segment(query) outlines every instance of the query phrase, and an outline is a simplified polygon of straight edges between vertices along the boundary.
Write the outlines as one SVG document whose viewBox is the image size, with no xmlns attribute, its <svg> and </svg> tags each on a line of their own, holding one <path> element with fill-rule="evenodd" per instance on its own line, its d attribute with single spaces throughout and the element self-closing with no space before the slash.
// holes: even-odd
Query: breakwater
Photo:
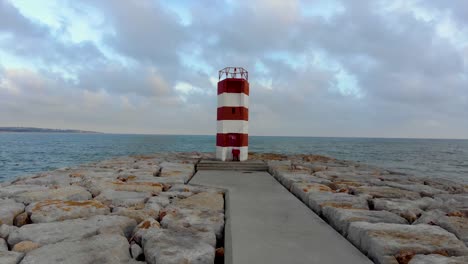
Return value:
<svg viewBox="0 0 468 264">
<path fill-rule="evenodd" d="M 127 263 L 222 263 L 224 254 L 224 234 L 225 212 L 225 189 L 191 184 L 190 180 L 196 175 L 198 162 L 214 158 L 210 153 L 165 153 L 151 155 L 124 157 L 41 173 L 2 183 L 0 189 L 0 263 L 60 263 L 66 260 L 71 263 Z M 354 162 L 313 155 L 252 154 L 248 158 L 265 162 L 271 175 L 288 190 L 317 214 L 375 263 L 450 263 L 466 263 L 468 254 L 468 186 L 443 179 L 416 177 Z"/>
</svg>

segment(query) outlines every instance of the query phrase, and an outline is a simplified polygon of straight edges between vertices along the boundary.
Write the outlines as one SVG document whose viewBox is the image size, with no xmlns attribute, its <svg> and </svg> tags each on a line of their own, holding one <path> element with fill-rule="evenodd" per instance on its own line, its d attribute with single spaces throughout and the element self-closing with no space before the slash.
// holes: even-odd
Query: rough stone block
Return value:
<svg viewBox="0 0 468 264">
<path fill-rule="evenodd" d="M 106 231 L 112 231 L 116 233 L 120 232 L 124 234 L 129 238 L 136 224 L 135 220 L 121 216 L 107 216 L 99 215 L 84 219 L 77 219 L 67 220 L 60 222 L 42 223 L 26 225 L 20 228 L 15 230 L 10 233 L 7 241 L 10 246 L 13 246 L 22 241 L 30 241 L 44 245 L 65 241 L 71 241 L 78 240 L 98 234 L 102 228 Z"/>
<path fill-rule="evenodd" d="M 468 248 L 452 234 L 437 226 L 432 226 L 423 224 L 419 225 L 408 225 L 381 223 L 354 222 L 350 224 L 348 231 L 348 239 L 362 251 L 377 263 L 390 263 L 392 259 L 398 261 L 409 259 L 414 255 L 419 254 L 433 254 L 431 253 L 444 254 L 450 256 L 462 256 L 468 254 Z"/>
<path fill-rule="evenodd" d="M 43 201 L 30 204 L 26 209 L 33 223 L 41 223 L 50 222 L 61 221 L 69 219 L 84 218 L 89 217 L 95 215 L 105 215 L 110 213 L 110 208 L 105 205 L 97 200 L 77 201 L 48 200 L 47 200 Z"/>
<path fill-rule="evenodd" d="M 25 207 L 23 203 L 19 203 L 13 200 L 9 199 L 4 199 L 6 200 L 0 200 L 0 224 L 13 225 L 14 220 L 16 216 L 24 212 Z"/>
<path fill-rule="evenodd" d="M 67 186 L 65 187 L 61 187 L 44 190 L 25 192 L 19 194 L 14 197 L 15 201 L 21 202 L 27 204 L 38 201 L 49 200 L 55 200 L 76 201 L 80 201 L 92 199 L 92 195 L 85 188 L 78 186 Z"/>
<path fill-rule="evenodd" d="M 214 234 L 208 232 L 202 233 L 187 229 L 150 229 L 143 237 L 142 241 L 146 262 L 150 264 L 177 264 L 181 263 L 204 264 L 210 264 L 214 263 L 215 251 L 214 245 L 216 241 Z"/>
<path fill-rule="evenodd" d="M 0 263 L 3 264 L 19 264 L 24 255 L 24 253 L 17 252 L 11 251 L 0 251 Z"/>
<path fill-rule="evenodd" d="M 130 246 L 125 237 L 117 235 L 97 235 L 77 241 L 68 241 L 47 245 L 29 252 L 25 256 L 21 263 L 24 264 L 47 264 L 64 263 L 71 264 L 94 263 L 110 264 L 119 263 L 129 263 L 132 259 L 130 255 L 129 248 Z"/>
<path fill-rule="evenodd" d="M 468 263 L 468 256 L 454 257 L 448 257 L 436 254 L 431 254 L 429 255 L 417 255 L 412 258 L 409 263 L 410 264 L 464 264 Z"/>
<path fill-rule="evenodd" d="M 368 195 L 374 198 L 398 198 L 414 200 L 416 199 L 420 199 L 421 197 L 419 193 L 400 189 L 391 187 L 383 186 L 360 186 L 362 187 L 350 188 L 350 193 L 357 195 Z"/>
<path fill-rule="evenodd" d="M 399 216 L 390 212 L 384 211 L 373 211 L 358 209 L 345 209 L 330 207 L 326 207 L 322 209 L 323 215 L 334 228 L 341 233 L 346 236 L 348 232 L 348 228 L 351 223 L 360 221 L 364 222 L 375 223 L 388 223 L 405 224 L 409 224 L 406 220 Z"/>
<path fill-rule="evenodd" d="M 369 209 L 368 205 L 367 198 L 363 196 L 350 195 L 346 193 L 341 193 L 319 192 L 309 193 L 308 200 L 308 205 L 315 213 L 320 214 L 322 213 L 322 208 L 327 206 L 332 207 L 338 208 L 353 209 Z"/>
</svg>

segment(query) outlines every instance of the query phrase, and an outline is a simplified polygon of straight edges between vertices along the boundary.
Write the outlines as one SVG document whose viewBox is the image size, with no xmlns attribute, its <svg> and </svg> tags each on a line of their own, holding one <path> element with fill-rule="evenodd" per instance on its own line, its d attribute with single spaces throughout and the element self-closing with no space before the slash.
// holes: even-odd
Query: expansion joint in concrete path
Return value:
<svg viewBox="0 0 468 264">
<path fill-rule="evenodd" d="M 313 263 L 330 264 L 335 263 L 364 264 L 372 262 L 349 242 L 275 180 L 271 175 L 263 171 L 200 170 L 199 170 L 189 183 L 223 188 L 227 190 L 225 199 L 226 207 L 225 246 L 225 264 L 231 264 L 266 263 L 270 264 L 289 263 L 294 264 Z"/>
</svg>

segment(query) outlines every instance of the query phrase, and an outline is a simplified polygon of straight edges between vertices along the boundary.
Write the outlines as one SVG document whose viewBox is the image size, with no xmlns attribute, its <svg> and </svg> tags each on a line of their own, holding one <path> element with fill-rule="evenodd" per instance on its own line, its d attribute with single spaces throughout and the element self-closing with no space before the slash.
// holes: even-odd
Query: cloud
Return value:
<svg viewBox="0 0 468 264">
<path fill-rule="evenodd" d="M 0 59 L 0 109 L 5 115 L 0 116 L 0 125 L 20 125 L 55 126 L 114 132 L 155 133 L 214 134 L 215 126 L 217 69 L 237 64 L 249 70 L 251 89 L 251 133 L 264 135 L 427 137 L 468 137 L 468 89 L 468 38 L 464 37 L 468 30 L 465 2 L 416 1 L 264 1 L 184 1 L 180 4 L 164 1 L 87 1 L 57 2 L 58 9 L 53 12 L 57 26 L 49 23 L 51 14 L 24 12 L 28 7 L 3 0 L 0 4 L 0 16 L 7 18 L 0 26 L 0 52 L 6 59 Z"/>
</svg>

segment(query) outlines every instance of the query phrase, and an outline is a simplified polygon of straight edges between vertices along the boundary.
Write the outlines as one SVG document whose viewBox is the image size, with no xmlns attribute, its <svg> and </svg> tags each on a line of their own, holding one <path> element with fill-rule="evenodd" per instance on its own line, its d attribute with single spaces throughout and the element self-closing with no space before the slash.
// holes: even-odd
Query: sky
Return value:
<svg viewBox="0 0 468 264">
<path fill-rule="evenodd" d="M 249 131 L 251 135 L 354 137 L 454 138 L 468 138 L 468 0 L 443 1 L 433 0 L 289 0 L 161 1 L 93 0 L 52 0 L 44 1 L 22 0 L 0 0 L 0 126 L 22 126 L 77 129 L 114 133 L 170 134 L 216 134 L 216 86 L 219 70 L 227 66 L 241 66 L 249 71 L 250 93 Z"/>
</svg>

